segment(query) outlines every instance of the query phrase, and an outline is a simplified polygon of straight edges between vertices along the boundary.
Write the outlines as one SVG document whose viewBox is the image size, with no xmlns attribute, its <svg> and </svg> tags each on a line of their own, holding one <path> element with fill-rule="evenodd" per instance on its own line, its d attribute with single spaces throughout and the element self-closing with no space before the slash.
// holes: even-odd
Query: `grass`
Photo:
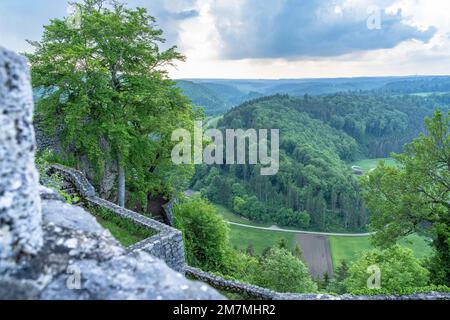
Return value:
<svg viewBox="0 0 450 320">
<path fill-rule="evenodd" d="M 377 158 L 375 159 L 366 159 L 351 163 L 350 166 L 356 166 L 360 167 L 366 172 L 377 167 L 379 161 L 384 161 L 388 165 L 395 165 L 396 163 L 394 159 L 392 158 Z"/>
<path fill-rule="evenodd" d="M 271 247 L 277 245 L 282 238 L 284 238 L 292 249 L 295 244 L 295 234 L 273 231 L 253 229 L 243 227 L 234 225 L 230 225 L 231 230 L 230 235 L 231 244 L 239 250 L 246 250 L 250 244 L 253 246 L 256 254 L 260 255 L 267 247 Z M 272 225 L 254 222 L 237 215 L 227 208 L 219 204 L 215 204 L 219 214 L 227 221 L 246 225 L 262 227 L 269 227 Z"/>
<path fill-rule="evenodd" d="M 114 238 L 118 240 L 124 247 L 128 247 L 139 242 L 148 238 L 156 234 L 156 232 L 140 226 L 136 225 L 131 219 L 123 218 L 118 216 L 106 209 L 102 208 L 93 208 L 89 210 L 93 216 L 97 219 L 98 223 L 106 229 L 110 231 Z"/>
<path fill-rule="evenodd" d="M 424 237 L 417 235 L 412 235 L 400 241 L 400 245 L 407 247 L 413 250 L 415 256 L 420 259 L 426 258 L 432 254 L 432 250 L 430 241 Z"/>
<path fill-rule="evenodd" d="M 238 215 L 237 215 L 227 208 L 225 206 L 217 204 L 213 204 L 217 209 L 218 213 L 227 221 L 246 225 L 261 227 L 269 227 L 272 225 L 268 224 L 265 224 L 252 221 Z"/>
<path fill-rule="evenodd" d="M 260 254 L 268 247 L 274 246 L 278 244 L 280 239 L 284 238 L 292 249 L 296 242 L 296 234 L 266 230 L 252 229 L 234 225 L 230 225 L 231 232 L 230 235 L 231 244 L 239 250 L 245 250 L 249 245 L 253 245 L 256 254 Z M 340 265 L 343 260 L 351 262 L 357 259 L 363 251 L 370 250 L 374 248 L 368 236 L 354 237 L 328 236 L 334 269 Z M 421 259 L 430 255 L 432 251 L 428 241 L 423 237 L 416 235 L 412 235 L 401 241 L 400 245 L 407 247 L 413 250 L 414 254 L 417 258 Z M 235 214 L 224 206 L 215 204 L 220 215 L 227 221 L 246 225 L 262 227 L 269 227 L 269 224 L 257 223 L 246 219 Z M 379 160 L 386 160 L 390 164 L 395 164 L 394 159 L 369 159 L 358 162 L 360 165 L 370 169 L 376 166 Z"/>
<path fill-rule="evenodd" d="M 295 244 L 295 234 L 291 233 L 287 233 L 281 232 L 252 229 L 247 228 L 233 225 L 230 225 L 231 233 L 230 232 L 231 240 L 231 244 L 239 250 L 246 250 L 249 245 L 251 245 L 254 247 L 255 253 L 260 255 L 267 247 L 271 247 L 277 245 L 283 237 L 287 242 L 291 250 Z"/>
<path fill-rule="evenodd" d="M 351 262 L 357 259 L 360 253 L 373 248 L 370 242 L 370 237 L 346 237 L 328 236 L 333 265 L 334 268 L 338 267 L 344 259 L 347 262 Z"/>
<path fill-rule="evenodd" d="M 334 269 L 335 268 L 340 265 L 342 261 L 351 262 L 357 259 L 363 251 L 370 250 L 374 248 L 370 241 L 370 237 L 346 237 L 328 236 Z M 417 258 L 423 258 L 431 254 L 432 250 L 427 240 L 423 237 L 416 235 L 412 235 L 401 241 L 400 240 L 400 245 L 407 247 L 413 250 L 414 254 Z"/>
</svg>

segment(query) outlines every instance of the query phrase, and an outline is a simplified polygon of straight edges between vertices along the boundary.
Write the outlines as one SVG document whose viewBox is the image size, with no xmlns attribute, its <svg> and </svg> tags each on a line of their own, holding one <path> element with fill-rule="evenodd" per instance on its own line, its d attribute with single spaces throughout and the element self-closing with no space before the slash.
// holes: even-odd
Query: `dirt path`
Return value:
<svg viewBox="0 0 450 320">
<path fill-rule="evenodd" d="M 302 247 L 304 259 L 309 269 L 310 273 L 314 279 L 320 277 L 322 278 L 326 272 L 330 278 L 333 276 L 333 268 L 330 249 L 327 237 L 323 235 L 300 234 L 296 236 L 296 242 Z"/>
</svg>

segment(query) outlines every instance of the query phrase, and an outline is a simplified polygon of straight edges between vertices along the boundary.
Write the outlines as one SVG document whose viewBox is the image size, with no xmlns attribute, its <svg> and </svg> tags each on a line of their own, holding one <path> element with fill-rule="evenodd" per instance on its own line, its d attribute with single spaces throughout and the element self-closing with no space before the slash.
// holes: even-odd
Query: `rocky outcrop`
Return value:
<svg viewBox="0 0 450 320">
<path fill-rule="evenodd" d="M 43 222 L 42 226 L 44 243 L 39 253 L 22 266 L 18 268 L 12 268 L 8 274 L 0 276 L 0 299 L 7 299 L 155 299 L 215 299 L 222 297 L 212 289 L 201 283 L 195 283 L 187 280 L 179 273 L 172 270 L 162 261 L 143 251 L 129 252 L 120 246 L 110 233 L 102 228 L 91 215 L 82 209 L 54 200 L 42 200 Z M 44 198 L 49 197 L 43 193 Z"/>
<path fill-rule="evenodd" d="M 39 187 L 34 161 L 35 144 L 32 123 L 32 106 L 30 80 L 26 60 L 12 53 L 0 48 L 0 252 L 0 299 L 216 299 L 223 297 L 205 284 L 192 282 L 170 268 L 161 260 L 142 250 L 129 252 L 125 249 L 83 209 L 64 203 L 54 191 Z M 87 189 L 82 192 L 87 196 L 92 196 L 92 190 Z"/>
<path fill-rule="evenodd" d="M 25 59 L 13 53 L 0 48 L 0 274 L 6 272 L 29 256 L 38 252 L 42 245 L 41 214 L 40 200 L 38 190 L 38 175 L 34 165 L 35 139 L 32 123 L 33 104 L 27 63 Z"/>
</svg>

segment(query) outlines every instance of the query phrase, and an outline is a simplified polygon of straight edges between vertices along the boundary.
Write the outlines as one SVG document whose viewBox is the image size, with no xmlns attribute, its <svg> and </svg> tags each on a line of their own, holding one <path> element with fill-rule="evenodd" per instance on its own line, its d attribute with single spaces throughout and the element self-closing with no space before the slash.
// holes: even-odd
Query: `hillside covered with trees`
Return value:
<svg viewBox="0 0 450 320">
<path fill-rule="evenodd" d="M 358 231 L 365 230 L 368 219 L 368 213 L 362 200 L 358 182 L 352 174 L 347 163 L 362 158 L 386 157 L 392 152 L 400 152 L 404 144 L 416 137 L 423 129 L 423 118 L 432 113 L 435 107 L 440 106 L 446 110 L 445 104 L 439 103 L 432 97 L 424 98 L 413 96 L 391 96 L 368 94 L 339 93 L 325 96 L 305 96 L 301 98 L 295 98 L 285 95 L 278 95 L 257 99 L 243 104 L 227 113 L 217 126 L 222 129 L 253 128 L 257 129 L 274 128 L 280 129 L 280 172 L 274 176 L 260 176 L 258 165 L 242 165 L 198 166 L 192 184 L 193 188 L 200 190 L 212 201 L 226 206 L 235 212 L 252 220 L 263 222 L 272 222 L 282 226 L 291 226 L 323 231 Z"/>
<path fill-rule="evenodd" d="M 204 109 L 206 115 L 211 116 L 225 113 L 234 107 L 256 98 L 278 94 L 287 94 L 293 97 L 301 98 L 305 95 L 314 96 L 320 96 L 341 93 L 360 93 L 365 92 L 369 94 L 377 93 L 386 96 L 408 95 L 431 96 L 437 100 L 449 102 L 450 76 L 413 76 L 411 77 L 368 77 L 316 79 L 286 79 L 272 80 L 200 79 L 177 80 L 177 85 L 193 104 Z"/>
</svg>

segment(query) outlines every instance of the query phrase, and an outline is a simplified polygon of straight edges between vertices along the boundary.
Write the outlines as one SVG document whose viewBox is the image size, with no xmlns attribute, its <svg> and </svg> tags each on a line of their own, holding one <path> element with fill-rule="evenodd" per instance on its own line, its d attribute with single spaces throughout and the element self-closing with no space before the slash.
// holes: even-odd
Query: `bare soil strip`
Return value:
<svg viewBox="0 0 450 320">
<path fill-rule="evenodd" d="M 329 277 L 333 277 L 333 268 L 330 249 L 327 237 L 322 235 L 300 234 L 296 236 L 296 242 L 299 244 L 303 251 L 304 259 L 309 269 L 310 273 L 314 279 L 321 278 L 327 273 Z"/>
</svg>

